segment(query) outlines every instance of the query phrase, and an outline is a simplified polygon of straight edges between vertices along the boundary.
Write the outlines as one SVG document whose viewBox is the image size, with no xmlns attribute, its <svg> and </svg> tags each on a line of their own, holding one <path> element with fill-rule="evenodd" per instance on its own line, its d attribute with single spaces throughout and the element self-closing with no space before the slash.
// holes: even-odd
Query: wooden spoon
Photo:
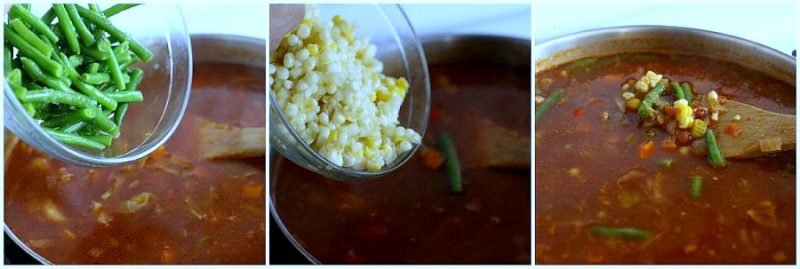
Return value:
<svg viewBox="0 0 800 269">
<path fill-rule="evenodd" d="M 728 110 L 720 114 L 720 120 L 715 128 L 717 139 L 721 154 L 726 158 L 741 159 L 759 157 L 782 151 L 795 150 L 796 125 L 795 116 L 767 111 L 751 105 L 735 101 L 729 100 L 722 105 Z M 737 124 L 742 131 L 735 136 L 723 131 L 731 124 Z M 738 121 L 734 119 L 738 114 L 740 118 Z"/>
<path fill-rule="evenodd" d="M 200 118 L 197 123 L 200 137 L 202 142 L 200 146 L 201 157 L 205 159 L 226 158 L 237 158 L 258 157 L 265 156 L 266 152 L 266 131 L 265 127 L 251 127 L 241 128 L 215 122 L 204 118 Z"/>
</svg>

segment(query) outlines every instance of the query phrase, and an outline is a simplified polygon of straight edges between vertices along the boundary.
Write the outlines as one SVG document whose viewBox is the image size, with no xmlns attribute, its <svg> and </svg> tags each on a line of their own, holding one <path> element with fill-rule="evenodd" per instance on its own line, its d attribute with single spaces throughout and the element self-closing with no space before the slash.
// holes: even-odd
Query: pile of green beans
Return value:
<svg viewBox="0 0 800 269">
<path fill-rule="evenodd" d="M 142 69 L 130 67 L 139 61 L 148 62 L 153 58 L 153 53 L 113 25 L 108 18 L 139 4 L 116 4 L 102 11 L 97 4 L 89 4 L 88 8 L 74 4 L 54 4 L 40 19 L 31 13 L 29 4 L 15 4 L 10 7 L 4 29 L 5 46 L 4 55 L 4 72 L 9 85 L 27 113 L 37 120 L 46 132 L 62 143 L 87 149 L 100 151 L 111 145 L 113 138 L 118 136 L 129 103 L 143 101 L 143 96 L 138 87 L 144 75 Z"/>
</svg>

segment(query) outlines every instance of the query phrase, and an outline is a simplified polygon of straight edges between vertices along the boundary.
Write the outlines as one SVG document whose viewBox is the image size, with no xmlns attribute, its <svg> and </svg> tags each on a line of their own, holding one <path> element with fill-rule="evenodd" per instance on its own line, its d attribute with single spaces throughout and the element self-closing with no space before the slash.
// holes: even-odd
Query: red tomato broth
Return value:
<svg viewBox="0 0 800 269">
<path fill-rule="evenodd" d="M 191 100 L 181 124 L 164 148 L 133 164 L 119 167 L 92 168 L 69 165 L 47 157 L 21 142 L 14 149 L 7 164 L 5 187 L 5 222 L 20 239 L 43 257 L 56 264 L 109 263 L 201 263 L 205 264 L 232 263 L 263 264 L 265 260 L 264 240 L 265 236 L 264 198 L 265 158 L 241 160 L 197 160 L 196 119 L 203 117 L 236 126 L 265 126 L 265 90 L 264 69 L 237 65 L 204 63 L 195 65 Z M 134 213 L 122 213 L 125 200 L 144 192 L 153 193 L 154 198 Z M 61 222 L 53 221 L 42 214 L 41 202 L 50 200 L 67 219 Z M 108 225 L 99 222 L 97 212 L 108 212 Z M 102 204 L 102 211 L 92 211 L 94 201 Z M 73 175 L 70 180 L 62 180 L 61 170 Z M 34 162 L 46 162 L 46 169 L 35 168 Z M 103 194 L 113 188 L 112 194 L 103 200 Z M 132 105 L 131 109 L 144 109 Z"/>
<path fill-rule="evenodd" d="M 432 110 L 437 111 L 437 117 L 431 120 L 423 140 L 425 146 L 436 148 L 436 135 L 443 131 L 449 132 L 455 141 L 462 167 L 464 192 L 460 194 L 451 194 L 445 168 L 434 171 L 426 168 L 419 151 L 403 166 L 388 176 L 364 182 L 346 183 L 323 178 L 281 158 L 272 164 L 272 198 L 281 222 L 297 242 L 316 259 L 324 263 L 530 263 L 530 170 L 495 170 L 477 167 L 472 149 L 475 142 L 475 119 L 487 119 L 529 136 L 530 130 L 530 68 L 503 65 L 485 66 L 467 64 L 431 65 L 432 89 Z"/>
<path fill-rule="evenodd" d="M 621 113 L 614 100 L 619 97 L 621 85 L 629 78 L 639 79 L 648 69 L 663 74 L 672 81 L 691 81 L 697 98 L 713 89 L 729 99 L 742 101 L 776 112 L 794 114 L 794 87 L 767 76 L 736 65 L 696 56 L 653 54 L 625 54 L 601 58 L 598 63 L 615 56 L 621 59 L 608 66 L 592 66 L 562 75 L 562 66 L 537 73 L 537 90 L 546 96 L 557 89 L 564 89 L 566 93 L 562 101 L 552 107 L 536 126 L 536 258 L 538 263 L 795 263 L 795 152 L 780 153 L 772 157 L 740 161 L 729 160 L 726 169 L 711 169 L 707 156 L 683 155 L 677 152 L 661 149 L 661 141 L 669 135 L 657 129 L 652 140 L 639 127 L 635 112 Z M 655 236 L 642 240 L 604 237 L 588 232 L 595 225 L 615 227 L 630 227 L 652 231 Z M 757 207 L 761 201 L 771 201 L 775 206 L 776 227 L 757 224 L 746 212 Z M 639 158 L 639 147 L 649 139 L 656 143 L 657 150 L 645 160 Z M 696 199 L 689 195 L 692 176 L 703 176 L 702 194 Z M 620 180 L 631 169 L 645 174 L 630 180 Z M 672 160 L 671 169 L 660 168 L 657 162 L 667 158 Z M 574 117 L 572 112 L 577 109 L 585 110 L 585 117 Z M 609 114 L 608 124 L 602 121 L 600 115 L 607 110 Z M 578 176 L 570 175 L 568 170 L 578 168 Z M 541 83 L 550 78 L 553 83 Z"/>
</svg>

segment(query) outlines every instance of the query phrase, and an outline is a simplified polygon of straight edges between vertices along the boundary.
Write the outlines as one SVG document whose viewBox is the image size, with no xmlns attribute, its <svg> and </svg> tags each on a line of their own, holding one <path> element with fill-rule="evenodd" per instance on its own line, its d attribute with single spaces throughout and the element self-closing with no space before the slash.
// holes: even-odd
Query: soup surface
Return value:
<svg viewBox="0 0 800 269">
<path fill-rule="evenodd" d="M 47 157 L 21 142 L 13 150 L 7 163 L 5 178 L 5 222 L 21 241 L 53 263 L 203 263 L 240 263 L 261 264 L 265 263 L 265 209 L 264 198 L 265 158 L 241 160 L 199 160 L 197 148 L 200 137 L 196 137 L 197 120 L 201 117 L 235 126 L 265 126 L 265 86 L 264 69 L 236 65 L 203 63 L 195 65 L 191 101 L 180 126 L 166 145 L 146 158 L 129 165 L 102 169 L 73 166 Z"/>
<path fill-rule="evenodd" d="M 463 194 L 451 194 L 445 169 L 433 170 L 423 165 L 419 152 L 403 166 L 388 176 L 364 182 L 348 183 L 323 178 L 284 159 L 278 159 L 272 167 L 274 172 L 271 181 L 274 204 L 281 221 L 293 238 L 312 256 L 322 263 L 530 263 L 530 168 L 521 170 L 483 168 L 473 146 L 481 142 L 476 135 L 479 120 L 487 120 L 530 137 L 530 68 L 496 65 L 449 64 L 431 66 L 432 90 L 430 123 L 422 143 L 427 147 L 436 148 L 436 135 L 444 131 L 449 132 L 455 142 L 462 166 L 463 182 Z"/>
<path fill-rule="evenodd" d="M 585 66 L 570 63 L 536 73 L 538 95 L 547 96 L 559 89 L 565 90 L 564 98 L 550 109 L 536 125 L 535 203 L 536 263 L 795 263 L 795 210 L 796 172 L 794 151 L 751 160 L 728 160 L 725 168 L 713 169 L 707 157 L 659 149 L 643 160 L 639 155 L 639 146 L 648 141 L 660 142 L 670 136 L 659 129 L 649 134 L 640 126 L 635 112 L 622 112 L 615 101 L 619 99 L 621 86 L 630 78 L 637 79 L 650 70 L 663 74 L 672 81 L 690 81 L 699 97 L 715 89 L 721 96 L 780 113 L 795 114 L 794 86 L 736 65 L 697 56 L 649 53 L 638 53 L 602 57 Z M 606 236 L 597 233 L 597 227 L 631 228 L 649 232 L 649 236 Z M 702 193 L 696 197 L 690 196 L 691 178 L 703 177 Z M 671 159 L 671 166 L 658 165 L 664 159 Z"/>
</svg>

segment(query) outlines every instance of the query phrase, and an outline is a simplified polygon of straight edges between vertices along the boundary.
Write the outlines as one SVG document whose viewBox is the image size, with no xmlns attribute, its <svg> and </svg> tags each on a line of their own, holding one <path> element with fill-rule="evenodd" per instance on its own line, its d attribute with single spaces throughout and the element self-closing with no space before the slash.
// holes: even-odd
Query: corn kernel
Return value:
<svg viewBox="0 0 800 269">
<path fill-rule="evenodd" d="M 700 138 L 705 136 L 707 130 L 707 126 L 706 122 L 700 119 L 695 119 L 693 123 L 692 130 L 691 135 L 692 133 L 692 137 L 696 138 Z"/>
<path fill-rule="evenodd" d="M 637 81 L 635 85 L 635 88 L 638 92 L 642 93 L 646 93 L 649 91 L 649 87 L 648 84 L 642 81 Z"/>
<path fill-rule="evenodd" d="M 627 101 L 635 97 L 635 94 L 631 92 L 627 92 L 627 91 L 621 94 L 622 99 Z"/>
<path fill-rule="evenodd" d="M 641 100 L 637 98 L 635 98 L 628 100 L 626 103 L 626 107 L 631 110 L 637 110 L 639 107 L 641 103 Z"/>
<path fill-rule="evenodd" d="M 678 122 L 679 128 L 690 128 L 694 121 L 692 108 L 688 104 L 688 103 L 685 99 L 681 99 L 675 101 L 673 106 L 678 110 L 675 116 Z"/>
</svg>

